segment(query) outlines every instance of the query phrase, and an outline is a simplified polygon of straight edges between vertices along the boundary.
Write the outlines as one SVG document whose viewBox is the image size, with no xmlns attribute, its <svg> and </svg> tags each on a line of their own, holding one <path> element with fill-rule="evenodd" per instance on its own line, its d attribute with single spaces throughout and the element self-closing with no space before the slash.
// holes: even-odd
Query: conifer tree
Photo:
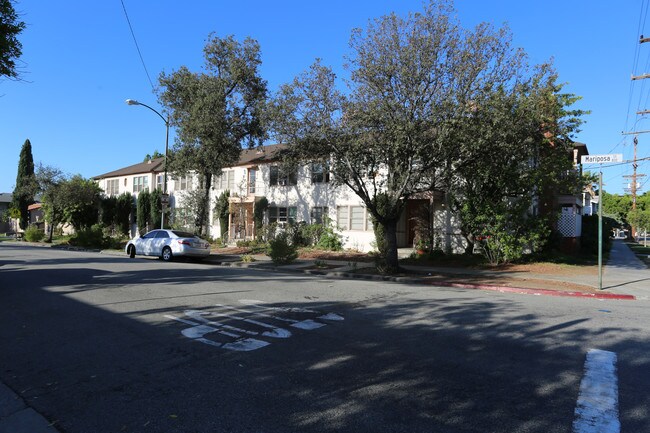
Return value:
<svg viewBox="0 0 650 433">
<path fill-rule="evenodd" d="M 34 203 L 34 197 L 37 187 L 35 176 L 34 165 L 30 140 L 27 138 L 22 147 L 20 154 L 15 188 L 13 194 L 13 201 L 12 206 L 20 212 L 20 228 L 25 229 L 28 223 L 28 206 Z"/>
</svg>

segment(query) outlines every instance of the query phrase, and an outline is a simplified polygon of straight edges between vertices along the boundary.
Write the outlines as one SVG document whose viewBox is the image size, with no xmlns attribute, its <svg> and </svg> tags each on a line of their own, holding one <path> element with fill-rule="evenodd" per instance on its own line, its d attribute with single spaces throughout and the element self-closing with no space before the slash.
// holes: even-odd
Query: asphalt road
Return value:
<svg viewBox="0 0 650 433">
<path fill-rule="evenodd" d="M 571 432 L 589 348 L 616 353 L 621 432 L 650 432 L 650 346 L 648 302 L 547 297 L 326 278 L 187 263 L 165 263 L 152 259 L 135 259 L 0 243 L 0 379 L 65 433 L 114 432 Z"/>
</svg>

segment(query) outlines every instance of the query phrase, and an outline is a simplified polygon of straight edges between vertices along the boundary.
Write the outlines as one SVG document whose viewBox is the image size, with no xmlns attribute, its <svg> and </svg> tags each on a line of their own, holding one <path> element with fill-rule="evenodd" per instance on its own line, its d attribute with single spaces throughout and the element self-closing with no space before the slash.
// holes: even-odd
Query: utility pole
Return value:
<svg viewBox="0 0 650 433">
<path fill-rule="evenodd" d="M 649 131 L 639 131 L 634 133 L 634 137 L 633 141 L 634 147 L 634 155 L 632 167 L 633 167 L 633 174 L 624 176 L 622 177 L 630 179 L 629 187 L 624 189 L 626 192 L 630 192 L 632 197 L 632 210 L 636 210 L 637 200 L 637 195 L 639 187 L 638 178 L 646 176 L 645 174 L 637 173 L 638 166 L 637 159 L 638 135 L 640 133 L 645 133 Z M 648 73 L 637 76 L 632 75 L 631 79 L 636 80 L 650 78 L 650 74 L 646 74 Z M 650 38 L 640 35 L 639 42 L 641 44 L 648 42 L 650 42 Z M 637 112 L 636 114 L 642 116 L 650 113 L 650 110 L 645 109 Z M 633 236 L 635 231 L 635 227 L 631 227 L 632 235 Z"/>
</svg>

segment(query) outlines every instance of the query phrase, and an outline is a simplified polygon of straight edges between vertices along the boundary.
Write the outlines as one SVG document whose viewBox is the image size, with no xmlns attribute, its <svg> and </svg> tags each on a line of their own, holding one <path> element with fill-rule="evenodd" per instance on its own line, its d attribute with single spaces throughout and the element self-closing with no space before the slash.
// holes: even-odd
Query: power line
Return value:
<svg viewBox="0 0 650 433">
<path fill-rule="evenodd" d="M 123 0 L 120 0 L 122 5 L 125 16 L 134 42 L 140 59 L 142 65 L 152 88 L 155 90 L 155 87 L 148 72 L 147 68 L 145 63 L 140 49 L 132 27 L 125 5 Z"/>
</svg>

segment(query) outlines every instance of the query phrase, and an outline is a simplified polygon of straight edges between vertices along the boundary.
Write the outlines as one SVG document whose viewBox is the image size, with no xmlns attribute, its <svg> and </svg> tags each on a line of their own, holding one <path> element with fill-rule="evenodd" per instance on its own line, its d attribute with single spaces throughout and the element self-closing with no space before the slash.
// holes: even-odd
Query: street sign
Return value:
<svg viewBox="0 0 650 433">
<path fill-rule="evenodd" d="M 169 204 L 169 194 L 162 194 L 161 199 L 162 204 L 166 204 L 165 205 Z"/>
<path fill-rule="evenodd" d="M 612 163 L 623 162 L 623 154 L 603 154 L 601 155 L 583 155 L 581 158 L 581 164 L 603 164 Z"/>
</svg>

